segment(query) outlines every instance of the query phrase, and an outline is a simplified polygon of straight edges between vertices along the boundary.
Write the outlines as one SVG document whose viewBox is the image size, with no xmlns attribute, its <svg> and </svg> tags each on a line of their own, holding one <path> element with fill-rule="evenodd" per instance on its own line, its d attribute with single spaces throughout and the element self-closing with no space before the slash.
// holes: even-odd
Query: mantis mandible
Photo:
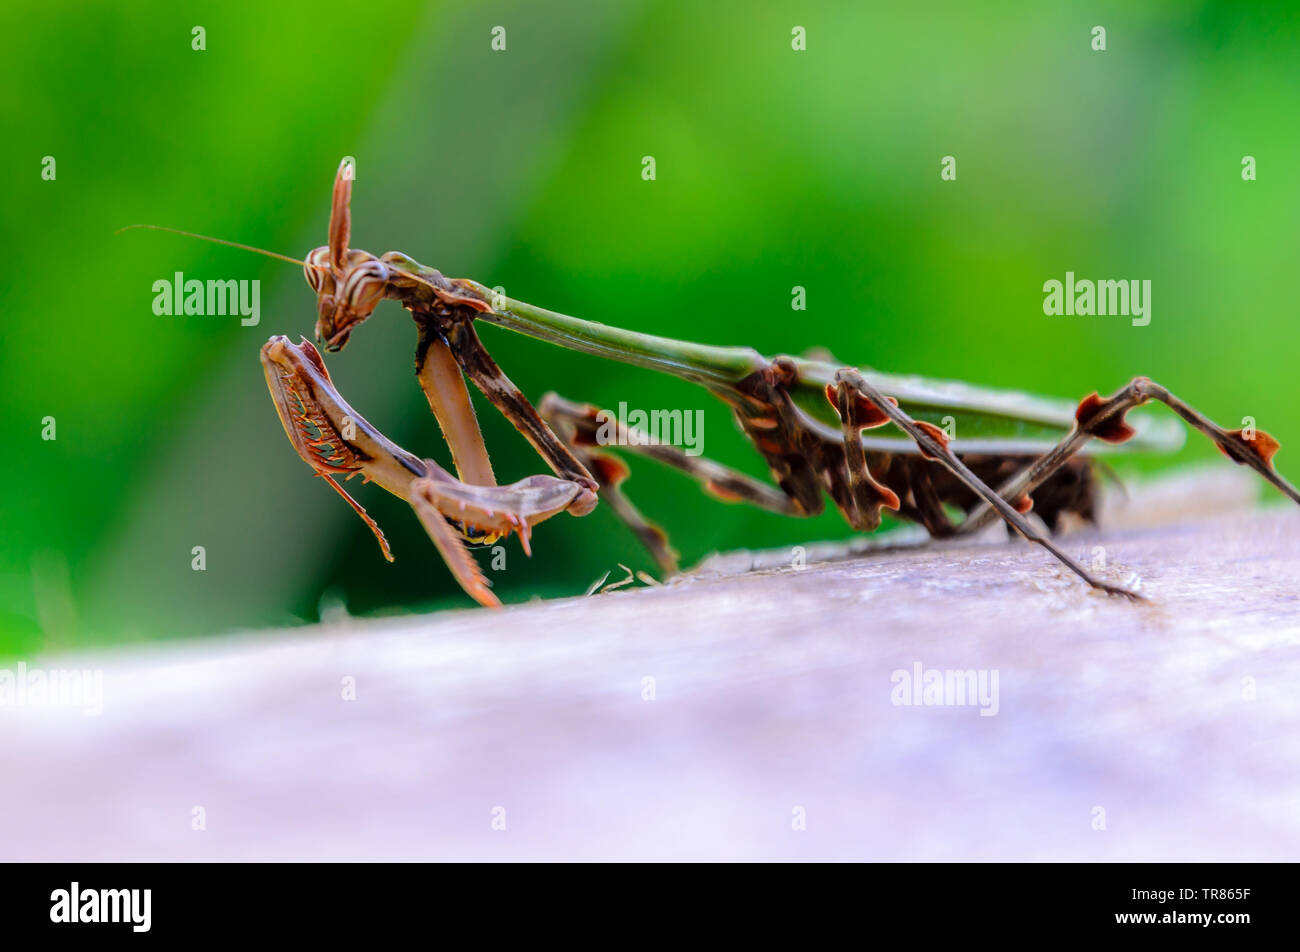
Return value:
<svg viewBox="0 0 1300 952">
<path fill-rule="evenodd" d="M 464 591 L 485 606 L 500 605 L 468 550 L 515 532 L 528 552 L 532 526 L 561 512 L 585 516 L 602 498 L 640 539 L 665 574 L 677 571 L 677 559 L 662 530 L 644 518 L 620 489 L 629 469 L 604 448 L 599 411 L 548 393 L 535 409 L 492 359 L 473 327 L 479 320 L 575 350 L 661 371 L 700 384 L 727 403 L 741 428 L 767 462 L 774 486 L 668 445 L 655 445 L 618 424 L 618 449 L 653 458 L 682 471 L 718 497 L 797 517 L 819 515 L 828 496 L 854 530 L 871 531 L 880 526 L 882 509 L 919 524 L 934 538 L 966 535 L 999 518 L 1098 591 L 1140 600 L 1137 591 L 1104 581 L 1066 554 L 1049 536 L 1066 513 L 1093 521 L 1096 496 L 1095 461 L 1082 453 L 1088 444 L 1168 451 L 1181 445 L 1183 430 L 1171 421 L 1125 417 L 1132 408 L 1153 401 L 1164 404 L 1237 463 L 1249 466 L 1298 504 L 1300 493 L 1272 467 L 1278 442 L 1263 430 L 1225 430 L 1149 378 L 1139 376 L 1107 399 L 1094 392 L 1077 405 L 1018 393 L 842 366 L 832 361 L 786 356 L 768 358 L 748 347 L 717 347 L 653 336 L 559 314 L 499 295 L 471 279 L 451 279 L 397 251 L 378 256 L 350 247 L 353 167 L 344 159 L 335 178 L 327 244 L 310 252 L 302 265 L 317 298 L 316 340 L 337 353 L 383 299 L 396 300 L 411 313 L 417 328 L 416 375 L 452 453 L 455 475 L 394 445 L 349 407 L 331 383 L 322 358 L 312 343 L 275 336 L 260 351 L 267 381 L 286 434 L 302 458 L 352 505 L 376 535 L 386 558 L 393 559 L 381 530 L 334 478 L 360 475 L 409 502 Z M 465 382 L 466 377 L 524 435 L 554 474 L 533 476 L 498 487 Z M 938 422 L 955 421 L 962 438 L 951 438 Z M 1045 533 L 1025 518 L 1033 509 L 1049 532 Z"/>
</svg>

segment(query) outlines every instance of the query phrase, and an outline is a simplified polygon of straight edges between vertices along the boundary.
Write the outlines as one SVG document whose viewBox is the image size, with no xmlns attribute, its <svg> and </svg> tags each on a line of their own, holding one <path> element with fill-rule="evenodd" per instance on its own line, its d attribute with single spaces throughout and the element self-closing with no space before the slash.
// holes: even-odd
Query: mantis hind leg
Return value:
<svg viewBox="0 0 1300 952">
<path fill-rule="evenodd" d="M 1273 468 L 1272 458 L 1279 447 L 1279 442 L 1263 430 L 1226 430 L 1148 378 L 1137 377 L 1110 398 L 1104 399 L 1095 393 L 1084 399 L 1077 409 L 1074 430 L 1056 446 L 1000 487 L 999 494 L 1004 499 L 1017 498 L 1035 489 L 1051 477 L 1093 438 L 1112 443 L 1123 443 L 1136 432 L 1124 419 L 1128 410 L 1152 400 L 1162 403 L 1214 442 L 1223 454 L 1240 465 L 1248 465 L 1295 502 L 1300 503 L 1300 492 Z M 986 502 L 970 512 L 957 532 L 965 533 L 977 530 L 994 518 L 992 509 Z"/>
<path fill-rule="evenodd" d="M 1072 572 L 1095 589 L 1136 599 L 1142 598 L 1136 592 L 1098 579 L 1041 533 L 1010 503 L 980 479 L 949 449 L 947 439 L 942 430 L 932 424 L 916 421 L 882 393 L 868 383 L 855 368 L 842 368 L 836 372 L 833 385 L 827 391 L 834 396 L 846 429 L 846 444 L 859 445 L 856 435 L 861 428 L 893 423 L 916 443 L 923 456 L 941 463 L 964 485 L 979 496 L 1020 535 L 1044 548 Z M 875 497 L 876 511 L 887 506 L 888 500 Z M 871 475 L 859 472 L 859 485 L 864 485 Z M 855 438 L 849 439 L 850 428 Z"/>
</svg>

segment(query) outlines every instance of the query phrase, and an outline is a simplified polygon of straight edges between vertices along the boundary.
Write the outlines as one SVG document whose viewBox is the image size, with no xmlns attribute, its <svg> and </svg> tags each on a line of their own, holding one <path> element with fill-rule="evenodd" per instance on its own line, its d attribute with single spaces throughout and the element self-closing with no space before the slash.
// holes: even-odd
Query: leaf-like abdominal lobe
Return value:
<svg viewBox="0 0 1300 952">
<path fill-rule="evenodd" d="M 1082 400 L 1075 414 L 1075 418 L 1080 429 L 1087 429 L 1097 438 L 1105 442 L 1113 444 L 1123 443 L 1135 435 L 1136 430 L 1123 419 L 1126 411 L 1115 414 L 1112 418 L 1104 420 L 1094 427 L 1091 426 L 1093 419 L 1103 412 L 1110 401 L 1102 399 L 1096 391 Z"/>
<path fill-rule="evenodd" d="M 1273 469 L 1272 459 L 1280 447 L 1279 441 L 1265 431 L 1254 429 L 1252 437 L 1247 437 L 1242 429 L 1226 431 L 1225 435 L 1230 441 L 1243 447 L 1246 451 L 1257 455 L 1269 469 Z M 1238 457 L 1225 446 L 1220 445 L 1219 449 L 1230 459 L 1239 464 L 1244 464 L 1246 460 Z"/>
<path fill-rule="evenodd" d="M 884 425 L 889 422 L 889 417 L 869 399 L 855 393 L 849 395 L 849 399 L 855 400 L 851 418 L 854 424 L 862 429 L 873 429 Z M 836 384 L 830 383 L 825 386 L 826 397 L 833 407 L 839 410 L 838 393 Z M 889 396 L 889 401 L 897 407 L 898 400 Z"/>
</svg>

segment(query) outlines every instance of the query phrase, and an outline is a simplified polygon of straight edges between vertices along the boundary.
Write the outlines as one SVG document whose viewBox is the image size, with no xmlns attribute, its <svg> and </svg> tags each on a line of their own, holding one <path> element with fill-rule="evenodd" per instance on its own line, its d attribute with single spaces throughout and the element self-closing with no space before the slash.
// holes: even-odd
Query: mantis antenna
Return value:
<svg viewBox="0 0 1300 952">
<path fill-rule="evenodd" d="M 159 231 L 188 237 L 243 250 L 319 271 L 330 271 L 328 267 L 311 263 L 285 255 L 241 243 L 165 226 L 150 224 L 133 224 L 121 228 L 113 233 L 117 235 L 129 230 L 142 229 Z M 427 286 L 434 287 L 429 281 L 421 276 L 389 264 L 390 272 Z"/>
<path fill-rule="evenodd" d="M 132 224 L 119 229 L 113 234 L 120 234 L 128 230 L 141 229 L 160 231 L 197 239 L 251 252 L 307 268 L 314 268 L 318 270 L 329 270 L 322 266 L 314 265 L 292 257 L 241 243 L 164 226 L 149 224 Z"/>
</svg>

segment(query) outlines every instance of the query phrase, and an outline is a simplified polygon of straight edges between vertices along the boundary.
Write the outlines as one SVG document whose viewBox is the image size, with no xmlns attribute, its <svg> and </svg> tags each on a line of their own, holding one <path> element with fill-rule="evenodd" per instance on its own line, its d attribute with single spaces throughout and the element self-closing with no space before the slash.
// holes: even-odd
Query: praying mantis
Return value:
<svg viewBox="0 0 1300 952">
<path fill-rule="evenodd" d="M 665 575 L 677 572 L 677 558 L 663 531 L 639 512 L 620 487 L 630 470 L 608 447 L 657 460 L 690 476 L 716 497 L 800 518 L 821 514 L 828 496 L 852 529 L 867 532 L 880 526 L 884 509 L 922 526 L 933 539 L 968 535 L 999 518 L 1097 591 L 1138 600 L 1137 590 L 1103 580 L 1065 553 L 1050 537 L 1064 515 L 1094 520 L 1097 489 L 1093 452 L 1116 447 L 1157 451 L 1177 449 L 1185 431 L 1174 421 L 1126 414 L 1143 403 L 1159 402 L 1210 439 L 1233 462 L 1248 466 L 1298 504 L 1300 493 L 1272 467 L 1279 442 L 1260 429 L 1224 429 L 1147 377 L 1137 377 L 1108 398 L 1094 392 L 1078 404 L 914 376 L 893 375 L 806 357 L 766 357 L 750 347 L 711 347 L 569 317 L 505 297 L 470 279 L 452 279 L 398 251 L 377 256 L 350 246 L 353 167 L 345 158 L 335 177 L 327 243 L 300 262 L 317 297 L 316 340 L 335 353 L 386 298 L 408 309 L 417 327 L 416 377 L 451 450 L 456 475 L 395 445 L 349 406 L 331 382 L 322 357 L 312 343 L 275 336 L 261 349 L 261 362 L 280 420 L 296 452 L 368 523 L 387 559 L 393 558 L 381 529 L 335 478 L 360 475 L 410 503 L 459 585 L 482 606 L 500 605 L 469 550 L 515 533 L 528 553 L 533 526 L 562 512 L 583 517 L 602 500 L 634 531 Z M 611 441 L 609 416 L 550 393 L 535 408 L 494 361 L 476 332 L 475 322 L 489 323 L 584 353 L 669 373 L 702 386 L 724 401 L 769 468 L 773 485 L 669 445 L 655 444 L 618 422 Z M 529 442 L 552 472 L 498 486 L 466 384 L 467 377 Z M 1033 510 L 1046 532 L 1025 517 Z"/>
</svg>

